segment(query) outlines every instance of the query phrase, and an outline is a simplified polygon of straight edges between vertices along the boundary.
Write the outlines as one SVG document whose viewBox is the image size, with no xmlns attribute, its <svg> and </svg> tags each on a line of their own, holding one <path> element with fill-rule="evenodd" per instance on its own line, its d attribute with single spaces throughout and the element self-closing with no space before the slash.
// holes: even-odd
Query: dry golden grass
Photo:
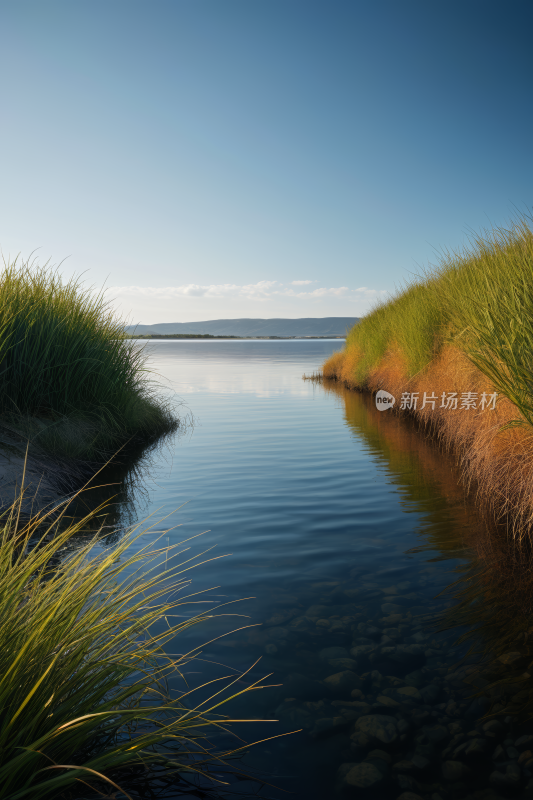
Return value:
<svg viewBox="0 0 533 800">
<path fill-rule="evenodd" d="M 324 364 L 324 386 L 342 386 L 346 397 L 347 419 L 360 413 L 353 388 L 367 393 L 366 408 L 373 427 L 387 440 L 387 459 L 406 473 L 414 468 L 439 479 L 439 490 L 452 500 L 458 485 L 447 459 L 442 459 L 442 449 L 454 455 L 463 491 L 475 502 L 478 514 L 451 527 L 432 545 L 448 553 L 466 547 L 471 556 L 451 590 L 455 601 L 448 613 L 447 627 L 463 626 L 463 636 L 483 658 L 482 678 L 490 683 L 494 713 L 533 716 L 533 535 L 533 277 L 533 230 L 523 218 L 506 229 L 493 230 L 472 238 L 471 247 L 461 252 L 445 254 L 440 265 L 370 312 L 348 335 L 345 349 Z M 495 410 L 440 408 L 442 392 L 489 394 L 499 393 Z M 381 388 L 396 396 L 394 411 L 378 412 L 370 396 Z M 399 410 L 403 393 L 419 394 L 417 410 Z M 421 408 L 424 393 L 438 397 L 435 407 Z M 427 434 L 427 449 L 413 438 L 413 430 Z M 512 664 L 506 657 L 514 652 Z"/>
<path fill-rule="evenodd" d="M 342 371 L 342 367 L 345 357 L 345 352 L 335 352 L 325 362 L 322 367 L 322 373 L 325 378 L 333 378 L 335 379 L 341 375 Z"/>
<path fill-rule="evenodd" d="M 384 388 L 397 398 L 394 414 L 398 413 L 403 392 L 419 393 L 418 409 L 402 413 L 414 414 L 445 446 L 457 454 L 466 487 L 475 492 L 480 505 L 490 512 L 491 519 L 509 526 L 515 538 L 529 537 L 533 528 L 533 300 L 533 231 L 527 218 L 518 218 L 506 228 L 495 229 L 472 237 L 470 246 L 459 252 L 445 253 L 439 265 L 429 270 L 363 318 L 348 334 L 344 351 L 333 355 L 323 366 L 324 377 L 335 379 L 348 387 L 373 392 Z M 441 409 L 439 399 L 434 407 L 420 408 L 425 393 L 441 397 L 443 392 L 499 394 L 496 410 L 462 409 Z"/>
<path fill-rule="evenodd" d="M 480 504 L 489 508 L 493 519 L 511 524 L 514 534 L 520 536 L 533 527 L 533 432 L 526 426 L 500 430 L 509 423 L 520 418 L 520 412 L 506 397 L 500 397 L 494 411 L 440 409 L 437 402 L 434 410 L 429 406 L 423 409 L 418 408 L 412 413 L 448 448 L 456 452 L 462 469 L 462 478 L 467 488 L 475 492 Z M 397 398 L 396 410 L 403 392 L 419 393 L 420 405 L 425 392 L 440 397 L 443 392 L 461 392 L 493 393 L 494 389 L 487 377 L 481 373 L 457 347 L 447 345 L 427 368 L 411 379 L 407 378 L 406 362 L 396 344 L 388 350 L 379 366 L 370 373 L 364 388 L 372 393 L 384 388 Z M 341 381 L 344 385 L 355 388 L 356 383 L 347 376 L 353 373 L 353 353 L 336 353 L 324 366 L 324 375 Z"/>
</svg>

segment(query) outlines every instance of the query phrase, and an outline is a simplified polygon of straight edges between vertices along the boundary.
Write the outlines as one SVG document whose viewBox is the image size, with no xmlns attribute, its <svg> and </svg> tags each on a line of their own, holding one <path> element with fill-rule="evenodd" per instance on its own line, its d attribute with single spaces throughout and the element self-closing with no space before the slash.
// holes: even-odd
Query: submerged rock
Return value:
<svg viewBox="0 0 533 800">
<path fill-rule="evenodd" d="M 384 695 L 377 695 L 376 702 L 381 705 L 388 707 L 392 709 L 398 709 L 401 703 L 391 697 Z"/>
<path fill-rule="evenodd" d="M 355 646 L 350 649 L 350 655 L 356 659 L 366 655 L 370 654 L 376 650 L 376 644 L 360 644 Z"/>
<path fill-rule="evenodd" d="M 525 735 L 518 738 L 514 743 L 514 747 L 521 751 L 524 750 L 528 750 L 533 748 L 533 735 Z"/>
<path fill-rule="evenodd" d="M 387 766 L 391 764 L 392 760 L 390 755 L 386 751 L 378 749 L 375 749 L 370 752 L 365 760 L 380 759 L 378 760 L 384 761 Z"/>
<path fill-rule="evenodd" d="M 345 785 L 352 787 L 363 789 L 373 788 L 384 781 L 385 775 L 375 764 L 368 762 L 363 762 L 353 767 L 346 774 L 344 780 Z"/>
<path fill-rule="evenodd" d="M 397 699 L 401 702 L 407 702 L 405 701 L 414 702 L 422 702 L 422 696 L 420 692 L 416 687 L 412 686 L 407 686 L 395 690 L 396 695 Z"/>
<path fill-rule="evenodd" d="M 324 616 L 328 611 L 328 607 L 324 605 L 311 605 L 305 613 L 305 616 L 310 618 L 316 620 Z"/>
<path fill-rule="evenodd" d="M 338 709 L 340 714 L 347 714 L 348 711 L 351 714 L 356 713 L 358 717 L 370 714 L 372 707 L 369 703 L 363 701 L 353 700 L 348 701 L 346 700 L 338 700 L 336 701 L 332 701 L 331 706 Z"/>
<path fill-rule="evenodd" d="M 439 687 L 433 684 L 430 684 L 419 689 L 422 702 L 427 705 L 435 705 L 439 699 L 441 694 Z"/>
<path fill-rule="evenodd" d="M 353 671 L 345 670 L 331 675 L 324 680 L 324 683 L 330 693 L 339 696 L 349 696 L 353 689 L 361 689 L 362 685 L 361 679 Z"/>
<path fill-rule="evenodd" d="M 393 716 L 375 714 L 360 717 L 356 723 L 356 730 L 366 735 L 371 740 L 385 744 L 393 744 L 398 738 L 399 733 L 397 720 Z"/>
<path fill-rule="evenodd" d="M 503 788 L 517 788 L 521 782 L 521 770 L 518 764 L 508 764 L 505 774 L 499 771 L 494 771 L 490 776 L 489 780 L 492 785 Z"/>
<path fill-rule="evenodd" d="M 345 778 L 348 773 L 352 768 L 356 766 L 356 762 L 343 762 L 339 767 L 337 771 L 335 786 L 337 791 L 341 791 L 345 784 Z"/>
<path fill-rule="evenodd" d="M 452 756 L 452 760 L 468 760 L 475 761 L 485 757 L 487 750 L 487 741 L 480 738 L 475 738 L 464 742 L 463 742 L 453 749 Z"/>
</svg>

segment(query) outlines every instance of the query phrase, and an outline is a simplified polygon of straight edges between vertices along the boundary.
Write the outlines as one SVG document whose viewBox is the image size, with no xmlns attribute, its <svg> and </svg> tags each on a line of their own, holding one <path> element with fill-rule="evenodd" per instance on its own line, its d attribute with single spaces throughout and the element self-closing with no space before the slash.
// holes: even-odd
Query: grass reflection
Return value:
<svg viewBox="0 0 533 800">
<path fill-rule="evenodd" d="M 469 645 L 466 658 L 477 661 L 477 670 L 471 671 L 467 679 L 473 690 L 487 698 L 486 715 L 511 716 L 527 719 L 533 716 L 533 627 L 531 619 L 533 607 L 533 556 L 531 544 L 514 536 L 504 522 L 497 523 L 475 506 L 472 497 L 475 487 L 470 487 L 470 496 L 462 487 L 460 481 L 460 465 L 413 421 L 402 419 L 392 413 L 378 411 L 371 397 L 348 389 L 337 381 L 321 381 L 324 390 L 339 397 L 343 403 L 346 422 L 367 445 L 376 459 L 385 466 L 393 483 L 398 486 L 414 510 L 423 510 L 429 523 L 421 525 L 418 532 L 427 540 L 417 550 L 427 550 L 430 561 L 460 558 L 462 563 L 454 566 L 458 578 L 445 590 L 454 601 L 441 620 L 442 630 L 458 630 L 458 643 Z"/>
</svg>

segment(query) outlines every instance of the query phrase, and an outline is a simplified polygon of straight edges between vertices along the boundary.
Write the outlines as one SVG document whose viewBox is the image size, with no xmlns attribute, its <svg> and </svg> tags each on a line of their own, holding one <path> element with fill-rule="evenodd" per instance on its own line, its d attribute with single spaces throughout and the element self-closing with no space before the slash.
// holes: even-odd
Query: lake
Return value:
<svg viewBox="0 0 533 800">
<path fill-rule="evenodd" d="M 191 687 L 224 675 L 246 673 L 235 686 L 240 689 L 267 676 L 272 686 L 240 697 L 225 709 L 230 714 L 262 721 L 232 727 L 248 741 L 277 737 L 251 748 L 242 766 L 270 783 L 258 796 L 302 800 L 324 800 L 343 787 L 361 797 L 395 799 L 406 790 L 427 798 L 439 790 L 443 798 L 464 796 L 473 779 L 480 788 L 489 785 L 494 747 L 505 737 L 509 747 L 517 737 L 510 717 L 494 734 L 478 719 L 488 706 L 468 677 L 475 672 L 471 658 L 459 663 L 467 648 L 454 645 L 459 631 L 439 632 L 438 624 L 454 600 L 446 588 L 473 559 L 464 542 L 481 522 L 459 486 L 456 463 L 410 423 L 376 409 L 370 397 L 303 379 L 344 343 L 339 341 L 162 341 L 150 343 L 150 364 L 166 392 L 181 398 L 180 415 L 194 420 L 137 466 L 120 509 L 124 518 L 151 516 L 151 529 L 139 541 L 144 546 L 168 529 L 163 543 L 188 540 L 182 560 L 194 556 L 202 563 L 191 571 L 192 590 L 223 615 L 191 630 L 178 643 L 183 652 L 213 639 L 185 672 Z M 473 742 L 481 742 L 473 757 L 460 755 Z M 233 790 L 245 795 L 253 785 L 242 780 Z M 515 756 L 501 756 L 502 774 Z M 522 763 L 521 786 L 532 777 Z M 442 771 L 444 762 L 460 766 Z"/>
</svg>

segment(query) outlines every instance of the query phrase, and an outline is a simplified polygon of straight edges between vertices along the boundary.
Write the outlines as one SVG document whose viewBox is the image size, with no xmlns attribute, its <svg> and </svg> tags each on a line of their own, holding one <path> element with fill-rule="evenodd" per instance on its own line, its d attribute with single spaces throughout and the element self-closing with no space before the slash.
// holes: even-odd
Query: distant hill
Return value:
<svg viewBox="0 0 533 800">
<path fill-rule="evenodd" d="M 342 336 L 360 320 L 355 317 L 324 317 L 326 318 L 274 319 L 226 319 L 181 323 L 161 323 L 149 325 L 126 326 L 126 332 L 140 335 L 149 334 L 209 334 L 217 336 Z"/>
</svg>

